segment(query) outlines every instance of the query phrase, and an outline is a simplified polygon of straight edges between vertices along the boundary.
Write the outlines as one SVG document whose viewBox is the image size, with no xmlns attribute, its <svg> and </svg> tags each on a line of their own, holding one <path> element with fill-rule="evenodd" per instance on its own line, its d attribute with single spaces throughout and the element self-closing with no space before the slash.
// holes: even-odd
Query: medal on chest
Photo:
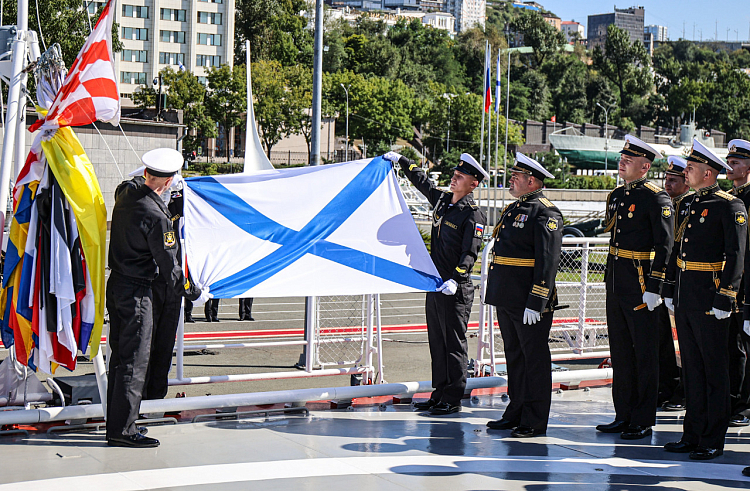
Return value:
<svg viewBox="0 0 750 491">
<path fill-rule="evenodd" d="M 635 209 L 635 204 L 631 204 L 629 208 L 628 209 L 628 218 L 633 218 L 633 213 Z"/>
<path fill-rule="evenodd" d="M 514 227 L 520 228 L 524 228 L 525 224 L 525 223 L 528 219 L 528 215 L 524 214 L 518 214 L 515 218 L 515 220 L 513 224 Z"/>
<path fill-rule="evenodd" d="M 704 209 L 701 213 L 699 221 L 700 223 L 704 223 L 705 221 L 705 217 L 706 217 L 708 213 L 708 209 Z"/>
</svg>

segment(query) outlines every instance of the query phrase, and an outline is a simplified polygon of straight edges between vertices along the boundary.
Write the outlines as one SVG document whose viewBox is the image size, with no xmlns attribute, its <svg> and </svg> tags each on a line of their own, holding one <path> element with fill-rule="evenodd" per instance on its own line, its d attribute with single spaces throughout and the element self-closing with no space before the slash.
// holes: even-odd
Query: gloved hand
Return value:
<svg viewBox="0 0 750 491">
<path fill-rule="evenodd" d="M 401 157 L 401 155 L 393 151 L 389 151 L 384 155 L 383 156 L 384 159 L 389 161 L 392 163 L 398 163 Z"/>
<path fill-rule="evenodd" d="M 451 279 L 442 284 L 437 290 L 441 292 L 446 295 L 454 295 L 457 290 L 457 284 L 455 280 Z"/>
<path fill-rule="evenodd" d="M 750 335 L 750 320 L 745 320 L 743 324 L 743 330 L 749 337 Z"/>
<path fill-rule="evenodd" d="M 662 304 L 662 298 L 657 294 L 649 292 L 644 292 L 642 299 L 647 306 L 649 311 L 653 311 L 657 307 Z"/>
<path fill-rule="evenodd" d="M 523 323 L 528 325 L 532 325 L 537 323 L 541 318 L 540 312 L 536 311 L 526 308 L 524 314 Z"/>
<path fill-rule="evenodd" d="M 194 306 L 200 306 L 206 303 L 208 300 L 213 298 L 213 294 L 210 293 L 208 287 L 204 287 L 202 290 L 200 295 L 198 299 L 197 299 L 193 302 Z"/>
<path fill-rule="evenodd" d="M 714 308 L 713 307 L 712 312 L 716 318 L 720 320 L 728 318 L 731 314 L 731 311 L 725 311 Z"/>
<path fill-rule="evenodd" d="M 665 306 L 671 311 L 674 312 L 673 298 L 665 298 L 664 301 Z"/>
</svg>

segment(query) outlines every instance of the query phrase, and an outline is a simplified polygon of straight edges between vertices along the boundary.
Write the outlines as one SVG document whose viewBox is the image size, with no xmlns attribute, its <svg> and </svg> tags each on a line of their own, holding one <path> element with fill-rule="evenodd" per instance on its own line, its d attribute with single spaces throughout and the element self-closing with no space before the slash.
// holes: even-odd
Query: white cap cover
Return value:
<svg viewBox="0 0 750 491">
<path fill-rule="evenodd" d="M 516 152 L 516 165 L 510 170 L 512 171 L 521 172 L 533 175 L 535 177 L 542 180 L 545 178 L 554 178 L 554 175 L 549 172 L 537 161 L 519 152 Z"/>
<path fill-rule="evenodd" d="M 153 176 L 168 177 L 179 171 L 183 164 L 184 160 L 182 155 L 176 150 L 169 148 L 158 148 L 145 153 L 142 158 L 143 163 Z"/>
</svg>

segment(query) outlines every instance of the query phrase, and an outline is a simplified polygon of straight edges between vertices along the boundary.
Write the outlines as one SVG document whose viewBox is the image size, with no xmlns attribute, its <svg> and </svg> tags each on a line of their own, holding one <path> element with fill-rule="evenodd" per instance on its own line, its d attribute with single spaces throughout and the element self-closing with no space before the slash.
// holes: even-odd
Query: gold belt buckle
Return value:
<svg viewBox="0 0 750 491">
<path fill-rule="evenodd" d="M 613 255 L 618 256 L 619 256 L 619 248 L 617 247 L 613 247 L 614 252 Z"/>
</svg>

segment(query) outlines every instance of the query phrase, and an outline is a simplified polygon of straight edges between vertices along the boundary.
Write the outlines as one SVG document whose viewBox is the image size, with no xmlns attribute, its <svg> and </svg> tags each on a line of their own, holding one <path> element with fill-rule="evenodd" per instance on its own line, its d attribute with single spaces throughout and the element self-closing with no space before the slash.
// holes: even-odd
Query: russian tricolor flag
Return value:
<svg viewBox="0 0 750 491">
<path fill-rule="evenodd" d="M 491 89 L 490 85 L 491 79 L 491 71 L 490 50 L 486 49 L 485 66 L 486 70 L 485 74 L 484 93 L 485 98 L 484 103 L 484 112 L 488 114 L 491 106 Z"/>
</svg>

